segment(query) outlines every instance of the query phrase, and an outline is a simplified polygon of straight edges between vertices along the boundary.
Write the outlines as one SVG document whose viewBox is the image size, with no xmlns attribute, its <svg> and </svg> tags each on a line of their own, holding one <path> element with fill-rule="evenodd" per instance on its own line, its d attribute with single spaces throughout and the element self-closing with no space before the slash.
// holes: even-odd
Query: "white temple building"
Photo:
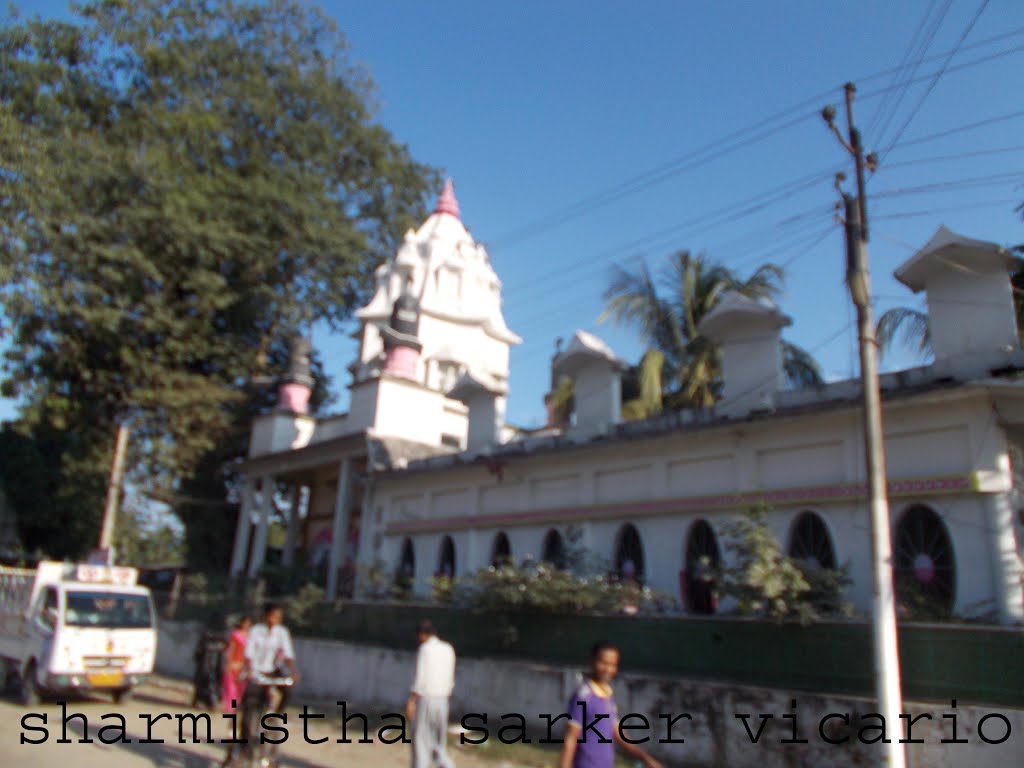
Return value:
<svg viewBox="0 0 1024 768">
<path fill-rule="evenodd" d="M 283 386 L 278 409 L 255 420 L 244 473 L 248 478 L 230 567 L 233 574 L 256 577 L 266 562 L 272 518 L 285 517 L 286 538 L 274 557 L 319 568 L 331 597 L 357 589 L 356 564 L 408 577 L 416 594 L 429 595 L 433 576 L 468 574 L 506 556 L 557 561 L 571 527 L 620 574 L 675 594 L 689 613 L 710 614 L 719 608 L 697 562 L 725 558 L 721 529 L 755 504 L 767 505 L 769 524 L 787 553 L 831 567 L 848 563 L 853 582 L 848 598 L 865 613 L 871 602 L 870 539 L 858 379 L 802 390 L 784 389 L 780 333 L 790 320 L 778 307 L 730 294 L 705 318 L 700 331 L 722 347 L 724 398 L 710 410 L 673 412 L 639 422 L 620 419 L 621 377 L 626 365 L 599 339 L 581 331 L 552 359 L 552 382 L 565 375 L 574 380 L 576 407 L 572 425 L 524 433 L 504 424 L 510 346 L 520 342 L 501 317 L 501 285 L 484 248 L 466 231 L 449 181 L 430 217 L 379 270 L 372 302 L 358 312 L 360 351 L 352 366 L 351 407 L 343 416 L 315 420 L 303 412 L 309 386 L 299 372 Z M 881 377 L 895 568 L 899 583 L 916 587 L 956 616 L 996 616 L 1003 623 L 1024 622 L 1024 512 L 1017 475 L 1024 464 L 1024 354 L 1020 351 L 1006 249 L 941 230 L 895 274 L 913 292 L 926 292 L 934 363 Z M 293 488 L 292 512 L 277 511 L 270 489 Z"/>
</svg>

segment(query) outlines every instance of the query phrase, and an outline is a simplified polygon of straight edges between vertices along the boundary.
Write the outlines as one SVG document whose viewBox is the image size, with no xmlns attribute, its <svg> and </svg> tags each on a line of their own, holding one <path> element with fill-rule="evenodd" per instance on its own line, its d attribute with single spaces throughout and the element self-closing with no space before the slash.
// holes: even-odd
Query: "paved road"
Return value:
<svg viewBox="0 0 1024 768">
<path fill-rule="evenodd" d="M 225 755 L 225 747 L 219 744 L 179 744 L 179 725 L 184 724 L 184 739 L 191 741 L 192 721 L 179 719 L 178 715 L 195 715 L 197 711 L 187 707 L 190 689 L 159 680 L 138 690 L 132 700 L 119 706 L 102 697 L 71 701 L 65 706 L 68 719 L 67 737 L 72 743 L 60 743 L 64 711 L 58 703 L 46 703 L 32 710 L 33 714 L 46 716 L 45 726 L 40 716 L 22 721 L 28 711 L 8 697 L 0 700 L 0 764 L 33 768 L 214 768 Z M 348 768 L 407 768 L 409 761 L 409 745 L 385 745 L 376 740 L 376 734 L 371 729 L 372 744 L 336 744 L 341 734 L 340 721 L 336 714 L 324 720 L 307 722 L 309 739 L 328 737 L 327 743 L 313 745 L 303 742 L 302 725 L 291 711 L 288 719 L 289 739 L 282 747 L 282 764 L 288 768 L 324 768 L 344 765 Z M 453 754 L 459 768 L 497 768 L 496 764 L 464 752 Z M 101 728 L 113 726 L 102 734 L 109 740 L 120 738 L 119 719 L 102 716 L 120 714 L 125 719 L 125 734 L 133 743 L 103 744 L 97 740 Z M 217 714 L 212 714 L 213 739 L 226 738 L 230 725 Z M 143 716 L 155 717 L 163 712 L 172 716 L 152 723 L 152 739 L 163 739 L 165 743 L 139 743 L 147 734 L 148 722 Z M 79 743 L 86 736 L 81 717 L 70 717 L 76 713 L 88 720 L 87 732 L 93 743 Z M 43 744 L 23 744 L 21 739 L 41 740 L 46 736 Z M 205 739 L 205 724 L 200 729 L 200 738 Z"/>
</svg>

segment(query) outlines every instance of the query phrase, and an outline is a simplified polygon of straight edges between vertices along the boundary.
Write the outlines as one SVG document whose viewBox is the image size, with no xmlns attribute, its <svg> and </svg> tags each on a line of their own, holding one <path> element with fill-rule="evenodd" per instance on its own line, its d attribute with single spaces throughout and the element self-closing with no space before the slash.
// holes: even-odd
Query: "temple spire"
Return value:
<svg viewBox="0 0 1024 768">
<path fill-rule="evenodd" d="M 437 201 L 434 213 L 447 213 L 457 218 L 460 218 L 459 204 L 455 196 L 453 180 L 449 177 L 446 181 L 442 191 Z"/>
</svg>

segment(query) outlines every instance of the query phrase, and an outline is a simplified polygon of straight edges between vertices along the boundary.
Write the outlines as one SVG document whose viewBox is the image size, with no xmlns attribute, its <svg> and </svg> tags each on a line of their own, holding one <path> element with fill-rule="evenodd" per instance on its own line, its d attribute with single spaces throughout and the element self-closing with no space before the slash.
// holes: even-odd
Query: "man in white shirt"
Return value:
<svg viewBox="0 0 1024 768">
<path fill-rule="evenodd" d="M 455 655 L 453 646 L 437 637 L 435 629 L 429 620 L 422 620 L 418 628 L 419 647 L 415 676 L 406 706 L 406 720 L 412 722 L 412 768 L 455 768 L 447 754 L 446 743 L 450 697 L 454 686 Z"/>
<path fill-rule="evenodd" d="M 266 606 L 264 622 L 253 626 L 248 633 L 245 650 L 245 658 L 242 676 L 247 680 L 242 717 L 243 734 L 250 734 L 254 715 L 258 722 L 264 711 L 282 712 L 286 696 L 287 688 L 261 682 L 267 678 L 283 677 L 285 673 L 292 678 L 293 683 L 298 681 L 298 674 L 294 659 L 295 655 L 289 630 L 283 624 L 283 609 L 280 605 L 270 604 Z"/>
</svg>

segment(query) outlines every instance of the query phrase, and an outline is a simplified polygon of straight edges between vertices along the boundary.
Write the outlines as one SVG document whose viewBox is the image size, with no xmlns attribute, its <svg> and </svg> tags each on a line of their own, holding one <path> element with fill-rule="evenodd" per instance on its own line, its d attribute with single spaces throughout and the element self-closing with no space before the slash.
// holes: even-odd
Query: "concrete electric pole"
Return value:
<svg viewBox="0 0 1024 768">
<path fill-rule="evenodd" d="M 129 428 L 125 422 L 121 421 L 118 426 L 115 443 L 114 453 L 108 485 L 103 522 L 98 546 L 100 552 L 105 553 L 108 564 L 113 564 L 113 541 L 118 504 L 123 475 L 125 456 L 127 447 Z"/>
<path fill-rule="evenodd" d="M 878 705 L 886 724 L 885 765 L 889 768 L 905 768 L 905 751 L 901 742 L 902 722 L 900 716 L 902 704 L 893 576 L 893 561 L 878 369 L 877 344 L 872 310 L 866 246 L 868 236 L 864 182 L 865 167 L 873 171 L 877 161 L 873 155 L 864 156 L 860 133 L 854 125 L 852 105 L 856 88 L 852 83 L 846 83 L 845 90 L 849 142 L 844 141 L 834 122 L 836 110 L 827 106 L 821 115 L 856 162 L 857 198 L 843 194 L 847 251 L 847 284 L 857 312 L 861 376 L 863 385 L 865 448 L 870 510 L 870 529 L 872 545 L 874 654 Z"/>
</svg>

